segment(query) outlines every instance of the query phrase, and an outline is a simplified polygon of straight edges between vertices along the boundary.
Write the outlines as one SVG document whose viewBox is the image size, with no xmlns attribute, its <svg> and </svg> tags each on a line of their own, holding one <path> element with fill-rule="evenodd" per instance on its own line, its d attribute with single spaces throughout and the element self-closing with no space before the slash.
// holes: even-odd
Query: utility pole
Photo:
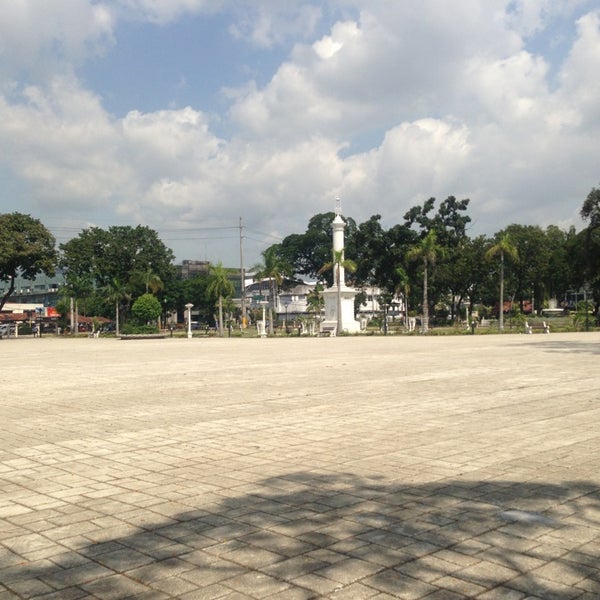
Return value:
<svg viewBox="0 0 600 600">
<path fill-rule="evenodd" d="M 240 258 L 241 301 L 242 329 L 246 326 L 247 322 L 247 318 L 245 298 L 245 273 L 243 259 L 243 232 L 242 217 L 239 217 L 239 236 Z"/>
</svg>

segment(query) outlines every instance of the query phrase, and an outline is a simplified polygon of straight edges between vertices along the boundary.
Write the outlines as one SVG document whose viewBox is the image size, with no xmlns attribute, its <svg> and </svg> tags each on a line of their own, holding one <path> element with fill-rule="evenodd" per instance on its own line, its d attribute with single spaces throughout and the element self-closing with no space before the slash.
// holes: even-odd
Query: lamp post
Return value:
<svg viewBox="0 0 600 600">
<path fill-rule="evenodd" d="M 191 323 L 191 310 L 194 304 L 188 303 L 185 305 L 187 317 L 187 338 L 190 339 L 192 338 Z"/>
<path fill-rule="evenodd" d="M 285 328 L 286 334 L 289 334 L 288 321 L 288 313 L 289 301 L 285 301 L 284 303 L 285 311 Z"/>
<path fill-rule="evenodd" d="M 261 301 L 260 303 L 262 306 L 262 318 L 260 330 L 260 337 L 262 338 L 266 338 L 266 317 L 265 313 L 266 305 L 269 303 L 266 301 Z"/>
<path fill-rule="evenodd" d="M 587 282 L 586 282 L 583 289 L 584 295 L 585 317 L 585 331 L 588 332 L 589 330 L 589 313 L 587 299 L 588 286 Z"/>
<path fill-rule="evenodd" d="M 38 326 L 38 337 L 42 337 L 43 314 L 43 309 L 41 308 L 36 308 L 36 314 L 38 318 L 39 325 Z"/>
</svg>

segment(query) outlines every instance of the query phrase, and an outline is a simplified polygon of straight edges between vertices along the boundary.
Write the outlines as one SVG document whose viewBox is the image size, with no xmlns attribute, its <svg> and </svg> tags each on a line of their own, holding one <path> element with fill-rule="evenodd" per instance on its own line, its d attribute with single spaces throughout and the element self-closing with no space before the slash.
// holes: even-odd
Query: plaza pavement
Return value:
<svg viewBox="0 0 600 600">
<path fill-rule="evenodd" d="M 0 600 L 16 598 L 71 599 L 356 599 L 600 599 L 600 334 L 563 334 L 283 339 L 175 339 L 128 341 L 109 339 L 0 339 Z"/>
</svg>

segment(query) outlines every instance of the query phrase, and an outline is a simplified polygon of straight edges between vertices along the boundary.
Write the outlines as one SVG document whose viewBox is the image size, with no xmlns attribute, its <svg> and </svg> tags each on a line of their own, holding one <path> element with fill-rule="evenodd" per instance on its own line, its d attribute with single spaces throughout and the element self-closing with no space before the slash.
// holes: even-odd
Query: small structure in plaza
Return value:
<svg viewBox="0 0 600 600">
<path fill-rule="evenodd" d="M 324 319 L 321 323 L 319 330 L 323 333 L 329 332 L 332 336 L 342 332 L 355 333 L 361 330 L 360 322 L 355 319 L 354 308 L 354 300 L 358 291 L 345 285 L 345 272 L 343 264 L 343 254 L 345 246 L 344 235 L 345 223 L 341 215 L 341 200 L 336 197 L 336 204 L 335 217 L 332 223 L 333 237 L 333 270 L 334 274 L 333 285 L 322 292 L 324 301 Z M 342 260 L 335 260 L 336 256 L 342 258 Z"/>
</svg>

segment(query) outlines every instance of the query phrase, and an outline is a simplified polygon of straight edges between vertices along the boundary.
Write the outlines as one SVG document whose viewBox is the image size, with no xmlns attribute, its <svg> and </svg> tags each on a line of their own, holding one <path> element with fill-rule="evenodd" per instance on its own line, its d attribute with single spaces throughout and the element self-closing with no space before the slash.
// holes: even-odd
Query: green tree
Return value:
<svg viewBox="0 0 600 600">
<path fill-rule="evenodd" d="M 315 315 L 315 317 L 321 314 L 323 310 L 324 306 L 324 300 L 322 295 L 323 287 L 322 283 L 317 283 L 314 288 L 307 295 L 307 312 L 311 313 Z"/>
<path fill-rule="evenodd" d="M 597 318 L 600 303 L 600 189 L 598 188 L 593 188 L 588 195 L 583 204 L 580 214 L 583 219 L 587 222 L 587 226 L 582 237 L 581 242 L 582 248 L 580 252 L 584 253 L 585 257 L 579 266 L 582 281 L 581 285 L 587 286 L 591 286 L 594 302 L 594 310 Z"/>
<path fill-rule="evenodd" d="M 600 227 L 600 188 L 593 188 L 588 195 L 585 200 L 580 211 L 580 215 L 584 221 L 588 222 L 588 229 L 595 229 Z"/>
<path fill-rule="evenodd" d="M 132 305 L 132 314 L 137 319 L 140 324 L 149 324 L 152 322 L 157 322 L 162 312 L 162 307 L 160 302 L 152 293 L 146 293 L 139 297 Z"/>
<path fill-rule="evenodd" d="M 165 287 L 163 282 L 160 276 L 149 268 L 142 272 L 137 271 L 132 274 L 132 282 L 135 284 L 140 284 L 144 285 L 146 294 L 150 292 L 155 295 Z"/>
<path fill-rule="evenodd" d="M 505 257 L 515 262 L 519 260 L 518 250 L 513 243 L 509 234 L 505 232 L 497 235 L 495 243 L 486 251 L 486 258 L 489 260 L 499 256 L 500 267 L 499 280 L 500 293 L 499 291 L 499 331 L 503 331 L 504 327 L 504 295 Z"/>
<path fill-rule="evenodd" d="M 88 277 L 84 275 L 80 276 L 70 272 L 65 278 L 65 284 L 61 291 L 62 294 L 67 296 L 70 300 L 71 326 L 71 334 L 76 335 L 79 330 L 79 324 L 80 302 L 82 302 L 84 316 L 87 312 L 85 302 L 91 295 L 93 291 L 93 284 Z"/>
<path fill-rule="evenodd" d="M 275 245 L 275 251 L 280 261 L 289 266 L 289 272 L 313 278 L 317 278 L 322 265 L 331 259 L 332 235 L 331 227 L 335 216 L 334 212 L 316 214 L 310 219 L 304 234 L 293 234 L 288 236 L 279 244 Z M 348 217 L 343 219 L 346 223 L 345 232 L 345 246 L 348 256 L 355 256 L 354 236 L 357 228 L 355 222 L 352 218 Z M 333 281 L 333 272 L 327 284 L 331 285 Z"/>
<path fill-rule="evenodd" d="M 346 284 L 342 279 L 341 275 L 342 269 L 346 270 L 352 273 L 356 271 L 357 267 L 356 263 L 349 259 L 345 259 L 344 254 L 344 249 L 339 250 L 333 250 L 333 259 L 321 267 L 320 272 L 333 271 L 335 275 L 334 274 L 336 289 L 336 303 L 337 307 L 336 311 L 337 315 L 337 329 L 338 333 L 342 332 L 343 325 L 342 320 L 342 302 L 341 287 Z"/>
<path fill-rule="evenodd" d="M 83 277 L 89 279 L 96 290 L 103 289 L 117 281 L 128 286 L 128 294 L 123 296 L 121 303 L 121 316 L 125 322 L 132 301 L 150 289 L 150 274 L 165 285 L 165 288 L 172 287 L 175 279 L 174 256 L 171 250 L 164 245 L 154 230 L 144 226 L 113 226 L 106 230 L 95 227 L 83 230 L 77 237 L 61 245 L 61 263 L 67 280 L 76 277 Z"/>
<path fill-rule="evenodd" d="M 274 334 L 274 320 L 273 313 L 276 308 L 276 301 L 278 293 L 278 289 L 287 277 L 289 278 L 292 274 L 292 267 L 281 254 L 277 246 L 271 246 L 262 253 L 263 259 L 263 263 L 255 267 L 256 271 L 256 277 L 260 279 L 267 279 L 269 282 L 269 333 Z"/>
<path fill-rule="evenodd" d="M 210 278 L 208 274 L 202 274 L 186 279 L 178 280 L 175 289 L 175 304 L 177 311 L 182 315 L 185 311 L 185 304 L 192 303 L 198 314 L 200 319 L 208 323 L 214 313 L 215 303 L 216 299 L 212 299 L 207 292 L 207 288 L 209 284 Z"/>
<path fill-rule="evenodd" d="M 422 239 L 419 244 L 411 249 L 408 254 L 408 260 L 419 260 L 422 262 L 423 274 L 423 304 L 422 308 L 423 318 L 422 329 L 423 333 L 429 332 L 429 308 L 428 285 L 429 273 L 430 269 L 434 267 L 439 256 L 444 255 L 444 249 L 437 242 L 437 236 L 435 230 L 431 229 Z"/>
<path fill-rule="evenodd" d="M 20 276 L 28 280 L 33 280 L 38 274 L 43 273 L 49 276 L 54 276 L 57 262 L 57 253 L 55 247 L 55 239 L 52 235 L 40 221 L 22 213 L 12 213 L 0 214 L 0 281 L 8 282 L 9 286 L 6 292 L 0 299 L 0 311 L 14 291 L 16 278 Z"/>
<path fill-rule="evenodd" d="M 123 283 L 116 278 L 112 278 L 101 290 L 107 301 L 114 304 L 115 324 L 115 332 L 118 337 L 120 334 L 120 320 L 121 307 L 124 302 L 128 304 L 131 302 L 131 288 L 127 283 Z"/>
<path fill-rule="evenodd" d="M 215 300 L 218 305 L 219 334 L 222 338 L 224 335 L 223 304 L 224 299 L 231 298 L 234 293 L 234 287 L 230 277 L 230 273 L 220 262 L 210 268 L 209 279 L 207 290 L 209 297 Z"/>
<path fill-rule="evenodd" d="M 455 299 L 460 298 L 468 288 L 469 268 L 465 251 L 469 241 L 466 231 L 467 224 L 472 220 L 466 213 L 470 199 L 457 200 L 454 196 L 449 196 L 439 204 L 435 211 L 436 198 L 430 198 L 421 206 L 415 206 L 404 215 L 405 226 L 418 229 L 421 240 L 431 231 L 435 231 L 437 247 L 443 248 L 443 253 L 439 254 L 435 272 L 435 279 L 428 280 L 428 295 L 430 307 L 440 302 L 446 303 L 450 298 L 451 317 L 455 318 L 456 308 Z"/>
</svg>

